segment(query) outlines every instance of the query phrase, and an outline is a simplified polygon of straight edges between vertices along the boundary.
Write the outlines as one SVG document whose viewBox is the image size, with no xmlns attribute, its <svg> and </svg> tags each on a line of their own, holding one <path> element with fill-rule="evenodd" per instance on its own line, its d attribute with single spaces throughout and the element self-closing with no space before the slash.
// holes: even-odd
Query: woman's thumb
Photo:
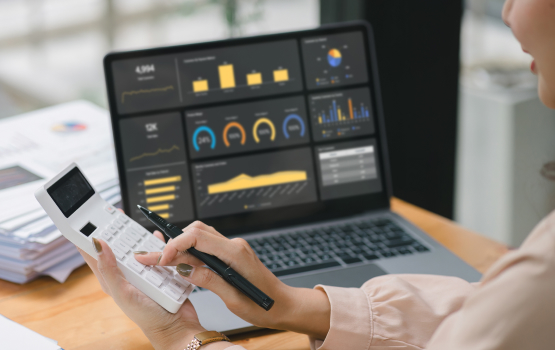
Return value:
<svg viewBox="0 0 555 350">
<path fill-rule="evenodd" d="M 99 272 L 101 273 L 113 297 L 120 293 L 122 289 L 122 285 L 127 282 L 120 269 L 118 268 L 115 256 L 111 249 L 106 242 L 95 238 L 93 238 L 93 246 L 98 256 L 98 260 L 97 264 Z"/>
</svg>

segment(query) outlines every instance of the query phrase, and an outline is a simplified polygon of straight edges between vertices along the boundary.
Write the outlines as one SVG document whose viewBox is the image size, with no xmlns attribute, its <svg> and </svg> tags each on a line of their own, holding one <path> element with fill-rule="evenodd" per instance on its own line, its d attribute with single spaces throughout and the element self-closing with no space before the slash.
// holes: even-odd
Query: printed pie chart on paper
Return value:
<svg viewBox="0 0 555 350">
<path fill-rule="evenodd" d="M 341 53 L 340 51 L 334 48 L 328 52 L 328 62 L 332 67 L 336 67 L 340 65 L 341 63 L 342 58 Z"/>
</svg>

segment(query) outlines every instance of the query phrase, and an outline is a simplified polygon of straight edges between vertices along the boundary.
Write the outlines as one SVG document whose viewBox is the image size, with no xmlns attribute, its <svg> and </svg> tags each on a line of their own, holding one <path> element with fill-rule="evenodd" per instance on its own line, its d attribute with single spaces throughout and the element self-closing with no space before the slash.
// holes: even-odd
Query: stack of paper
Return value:
<svg viewBox="0 0 555 350">
<path fill-rule="evenodd" d="M 109 115 L 107 111 L 88 102 L 76 101 L 6 119 L 0 121 L 0 278 L 19 283 L 24 283 L 43 274 L 49 275 L 62 282 L 67 278 L 72 270 L 84 263 L 75 246 L 65 239 L 57 229 L 34 197 L 34 191 L 72 162 L 77 162 L 102 197 L 113 205 L 121 200 L 119 190 Z"/>
</svg>

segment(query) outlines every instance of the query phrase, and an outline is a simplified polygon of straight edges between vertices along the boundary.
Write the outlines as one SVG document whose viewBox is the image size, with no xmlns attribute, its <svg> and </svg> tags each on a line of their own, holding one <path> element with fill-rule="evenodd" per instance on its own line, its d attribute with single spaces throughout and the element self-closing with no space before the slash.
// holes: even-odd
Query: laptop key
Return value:
<svg viewBox="0 0 555 350">
<path fill-rule="evenodd" d="M 294 274 L 305 272 L 313 271 L 322 269 L 334 267 L 341 266 L 337 261 L 330 261 L 322 263 L 310 265 L 300 266 L 284 270 L 278 271 L 273 272 L 277 277 Z"/>
<path fill-rule="evenodd" d="M 398 240 L 394 240 L 383 242 L 388 248 L 394 248 L 398 247 L 411 245 L 414 241 L 415 240 L 396 239 Z"/>
<path fill-rule="evenodd" d="M 357 257 L 349 257 L 351 258 L 341 259 L 347 264 L 351 264 L 361 262 L 363 261 L 359 258 Z"/>
<path fill-rule="evenodd" d="M 429 250 L 429 249 L 422 245 L 418 245 L 420 246 L 413 246 L 413 248 L 420 252 L 430 251 Z"/>
<path fill-rule="evenodd" d="M 375 254 L 363 254 L 362 256 L 367 260 L 375 260 L 380 258 Z"/>
<path fill-rule="evenodd" d="M 381 254 L 381 255 L 385 257 L 393 257 L 397 255 L 394 252 L 390 251 L 383 251 L 379 253 Z"/>
</svg>

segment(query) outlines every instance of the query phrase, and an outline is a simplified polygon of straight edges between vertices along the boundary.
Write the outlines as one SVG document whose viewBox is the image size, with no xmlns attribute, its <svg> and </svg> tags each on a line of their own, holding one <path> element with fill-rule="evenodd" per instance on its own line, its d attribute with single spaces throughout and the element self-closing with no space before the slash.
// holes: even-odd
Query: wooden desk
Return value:
<svg viewBox="0 0 555 350">
<path fill-rule="evenodd" d="M 46 276 L 23 286 L 0 280 L 0 314 L 5 316 L 47 337 L 58 340 L 60 345 L 65 349 L 95 350 L 100 349 L 152 349 L 147 339 L 136 325 L 124 315 L 110 297 L 103 293 L 96 279 L 88 267 L 84 266 L 73 272 L 67 281 L 61 284 Z M 397 199 L 392 200 L 392 209 L 414 223 L 464 260 L 482 272 L 507 251 L 505 246 L 462 228 L 448 220 Z M 308 337 L 297 333 L 262 330 L 232 337 L 232 341 L 249 349 L 309 350 Z"/>
</svg>

